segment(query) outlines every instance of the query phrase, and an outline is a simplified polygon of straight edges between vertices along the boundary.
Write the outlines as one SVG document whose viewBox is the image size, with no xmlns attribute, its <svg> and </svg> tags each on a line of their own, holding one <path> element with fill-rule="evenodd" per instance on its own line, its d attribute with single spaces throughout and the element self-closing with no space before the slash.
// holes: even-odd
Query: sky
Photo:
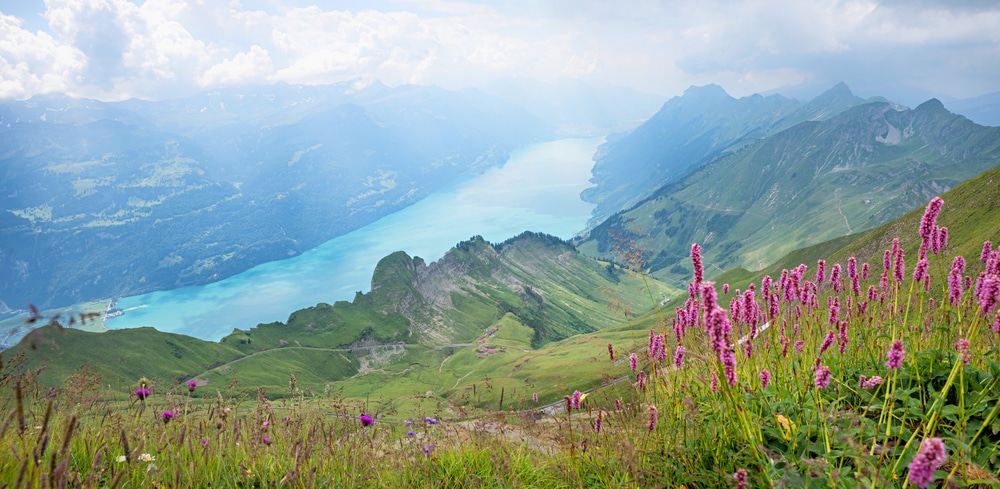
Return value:
<svg viewBox="0 0 1000 489">
<path fill-rule="evenodd" d="M 822 89 L 844 80 L 858 95 L 896 96 L 901 103 L 933 97 L 967 98 L 1000 91 L 1000 2 L 993 0 L 637 0 L 618 2 L 599 0 L 511 0 L 501 1 L 399 0 L 0 0 L 0 99 L 23 99 L 46 92 L 105 100 L 166 99 L 216 87 L 274 83 L 323 84 L 339 82 L 434 85 L 450 89 L 482 87 L 499 78 L 532 79 L 550 82 L 571 79 L 626 87 L 670 97 L 691 86 L 717 83 L 736 97 L 795 86 Z"/>
</svg>

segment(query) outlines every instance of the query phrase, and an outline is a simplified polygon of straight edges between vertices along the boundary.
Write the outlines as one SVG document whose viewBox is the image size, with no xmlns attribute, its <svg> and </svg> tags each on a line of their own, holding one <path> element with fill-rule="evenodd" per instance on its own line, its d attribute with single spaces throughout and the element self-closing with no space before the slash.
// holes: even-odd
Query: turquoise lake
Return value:
<svg viewBox="0 0 1000 489">
<path fill-rule="evenodd" d="M 151 326 L 159 330 L 216 341 L 237 329 L 250 329 L 258 324 L 285 320 L 296 310 L 318 304 L 353 299 L 357 291 L 368 292 L 375 265 L 384 256 L 400 250 L 429 262 L 437 260 L 454 245 L 475 235 L 480 235 L 490 242 L 499 242 L 525 231 L 538 231 L 568 239 L 584 228 L 594 206 L 580 200 L 579 193 L 589 186 L 594 154 L 602 138 L 566 139 L 536 144 L 513 153 L 507 163 L 426 198 L 417 203 L 364 227 L 329 241 L 296 257 L 263 264 L 219 282 L 121 298 L 117 307 L 128 312 L 105 321 L 108 328 L 117 329 Z"/>
</svg>

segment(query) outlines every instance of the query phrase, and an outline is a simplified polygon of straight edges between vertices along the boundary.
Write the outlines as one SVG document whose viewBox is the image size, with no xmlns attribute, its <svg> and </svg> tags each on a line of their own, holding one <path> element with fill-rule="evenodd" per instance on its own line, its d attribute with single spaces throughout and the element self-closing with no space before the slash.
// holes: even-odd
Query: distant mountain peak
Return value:
<svg viewBox="0 0 1000 489">
<path fill-rule="evenodd" d="M 931 98 L 918 106 L 915 110 L 919 112 L 944 111 L 948 112 L 942 102 L 936 98 Z"/>
<path fill-rule="evenodd" d="M 833 100 L 853 98 L 856 97 L 845 82 L 839 82 L 813 99 L 815 101 L 825 102 Z"/>
<path fill-rule="evenodd" d="M 710 99 L 727 98 L 732 98 L 725 90 L 724 88 L 716 84 L 708 84 L 701 86 L 691 86 L 685 90 L 683 96 L 686 98 Z"/>
</svg>

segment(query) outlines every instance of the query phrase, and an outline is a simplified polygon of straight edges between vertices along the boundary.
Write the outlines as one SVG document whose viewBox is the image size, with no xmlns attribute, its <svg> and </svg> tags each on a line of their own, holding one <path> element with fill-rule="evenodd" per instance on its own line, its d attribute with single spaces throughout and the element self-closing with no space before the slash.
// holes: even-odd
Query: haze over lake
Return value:
<svg viewBox="0 0 1000 489">
<path fill-rule="evenodd" d="M 362 228 L 329 241 L 294 258 L 266 263 L 219 282 L 122 298 L 117 307 L 128 311 L 123 315 L 108 319 L 106 325 L 112 329 L 152 326 L 159 330 L 216 341 L 238 328 L 246 330 L 261 323 L 284 321 L 296 310 L 318 304 L 353 299 L 357 291 L 368 292 L 373 271 L 378 260 L 393 252 L 401 250 L 430 262 L 437 260 L 458 242 L 479 234 L 491 242 L 499 242 L 528 230 L 569 238 L 585 227 L 593 206 L 580 200 L 579 193 L 589 186 L 594 153 L 604 137 L 580 139 L 566 139 L 536 144 L 514 153 L 506 164 L 445 190 L 433 194 L 413 205 Z"/>
</svg>

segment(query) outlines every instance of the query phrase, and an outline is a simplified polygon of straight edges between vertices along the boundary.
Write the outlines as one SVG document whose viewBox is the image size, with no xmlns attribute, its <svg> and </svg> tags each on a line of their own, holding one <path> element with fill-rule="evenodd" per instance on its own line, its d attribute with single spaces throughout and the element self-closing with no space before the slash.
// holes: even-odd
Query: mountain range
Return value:
<svg viewBox="0 0 1000 489">
<path fill-rule="evenodd" d="M 468 396 L 478 383 L 502 389 L 540 389 L 542 399 L 554 399 L 576 381 L 601 378 L 593 357 L 607 343 L 632 345 L 644 340 L 646 329 L 662 327 L 680 284 L 691 278 L 690 243 L 701 243 L 708 275 L 737 286 L 816 259 L 842 260 L 849 254 L 870 262 L 893 236 L 906 236 L 927 200 L 944 192 L 947 206 L 940 221 L 953 229 L 953 249 L 968 254 L 977 240 L 994 239 L 999 230 L 993 213 L 1000 148 L 1000 128 L 981 126 L 950 112 L 934 98 L 912 109 L 879 99 L 861 100 L 841 84 L 806 104 L 774 96 L 733 99 L 716 87 L 693 88 L 684 96 L 668 101 L 657 115 L 628 134 L 612 138 L 596 155 L 595 179 L 603 182 L 587 198 L 603 198 L 611 215 L 573 243 L 532 231 L 495 245 L 477 237 L 460 243 L 432 264 L 401 251 L 382 258 L 373 274 L 370 293 L 358 293 L 353 301 L 321 304 L 291 313 L 287 321 L 236 330 L 217 344 L 145 328 L 92 333 L 51 325 L 36 330 L 3 356 L 22 359 L 49 386 L 84 368 L 122 386 L 143 375 L 169 386 L 194 378 L 234 393 L 248 384 L 283 393 L 290 374 L 298 378 L 300 388 L 316 392 L 335 383 L 349 395 L 413 396 L 434 399 Z M 230 138 L 231 149 L 211 148 L 202 151 L 267 152 L 298 135 L 286 125 L 260 128 L 256 147 Z M 10 214 L 41 229 L 72 221 L 52 218 L 44 208 Z M 192 193 L 211 186 L 208 170 L 180 172 L 185 179 L 206 178 Z M 182 137 L 192 141 L 221 123 L 210 120 Z M 624 209 L 611 202 L 634 192 L 646 195 Z M 203 100 L 161 110 L 175 115 L 205 105 Z M 116 127 L 107 118 L 81 125 L 98 137 L 100 124 Z M 337 110 L 369 114 L 369 105 L 347 105 Z M 241 118 L 220 113 L 212 116 L 236 125 Z M 181 132 L 166 121 L 155 130 Z M 286 166 L 285 171 L 305 161 L 305 153 Z M 158 182 L 177 176 L 160 170 Z M 80 117 L 69 110 L 50 117 Z M 614 188 L 612 177 L 633 190 Z M 260 118 L 289 116 L 278 110 Z M 83 168 L 102 167 L 102 162 L 88 162 Z M 155 224 L 173 219 L 156 214 Z"/>
<path fill-rule="evenodd" d="M 178 100 L 155 102 L 137 100 L 109 103 L 52 96 L 0 103 L 0 309 L 18 309 L 32 303 L 45 307 L 216 281 L 265 262 L 293 256 L 393 212 L 454 181 L 503 163 L 509 151 L 552 133 L 531 115 L 479 91 L 451 92 L 431 87 L 373 85 L 360 89 L 344 84 L 321 87 L 270 86 L 262 88 L 217 90 Z"/>
<path fill-rule="evenodd" d="M 617 213 L 593 228 L 579 246 L 584 253 L 611 258 L 618 238 L 637 240 L 647 249 L 646 265 L 653 275 L 674 284 L 686 282 L 692 270 L 687 260 L 690 243 L 702 243 L 706 266 L 716 274 L 733 267 L 760 270 L 787 253 L 846 234 L 857 233 L 888 222 L 967 179 L 1000 164 L 1000 128 L 979 125 L 948 111 L 934 98 L 912 110 L 878 101 L 855 105 L 825 119 L 804 121 L 750 142 L 661 188 L 629 209 Z"/>
<path fill-rule="evenodd" d="M 676 181 L 696 169 L 727 154 L 733 153 L 746 145 L 802 122 L 828 119 L 846 109 L 867 102 L 853 95 L 845 84 L 840 83 L 806 103 L 774 94 L 766 97 L 756 94 L 738 99 L 732 97 L 716 84 L 689 88 L 682 94 L 667 101 L 657 113 L 637 128 L 626 134 L 608 138 L 595 157 L 594 186 L 583 193 L 583 199 L 596 204 L 594 221 L 598 222 L 618 211 L 633 206 L 661 187 Z"/>
</svg>

